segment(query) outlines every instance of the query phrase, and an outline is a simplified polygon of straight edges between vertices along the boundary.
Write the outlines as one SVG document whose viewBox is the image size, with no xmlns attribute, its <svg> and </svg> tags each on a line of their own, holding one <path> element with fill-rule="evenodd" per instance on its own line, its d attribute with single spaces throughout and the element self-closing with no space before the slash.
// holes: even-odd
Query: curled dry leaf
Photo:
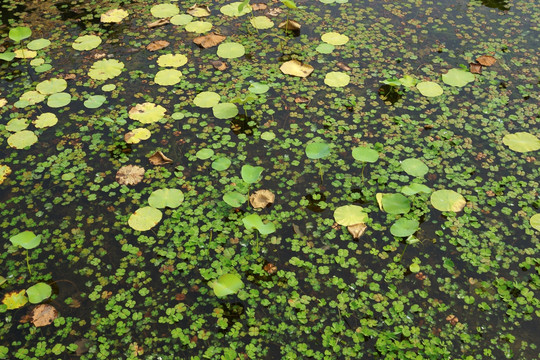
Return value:
<svg viewBox="0 0 540 360">
<path fill-rule="evenodd" d="M 150 51 L 156 51 L 162 49 L 166 47 L 170 44 L 168 41 L 162 40 L 152 41 L 149 45 L 147 45 L 146 49 Z"/>
<path fill-rule="evenodd" d="M 285 74 L 300 77 L 305 77 L 309 76 L 313 72 L 314 68 L 308 64 L 304 64 L 297 60 L 292 60 L 285 62 L 280 66 L 280 70 Z"/>
<path fill-rule="evenodd" d="M 205 5 L 196 4 L 192 6 L 187 10 L 187 13 L 195 17 L 206 17 L 210 15 L 210 11 L 209 7 Z"/>
<path fill-rule="evenodd" d="M 275 196 L 271 191 L 267 190 L 259 190 L 251 194 L 249 199 L 251 204 L 254 208 L 264 208 L 268 206 L 270 204 L 274 203 L 275 199 Z"/>
<path fill-rule="evenodd" d="M 213 60 L 215 61 L 211 61 L 211 63 L 215 69 L 222 71 L 228 68 L 227 64 L 225 62 L 217 60 Z"/>
<path fill-rule="evenodd" d="M 156 151 L 149 159 L 150 163 L 154 165 L 159 165 L 168 164 L 173 162 L 172 159 L 171 159 L 166 156 L 160 151 Z"/>
<path fill-rule="evenodd" d="M 153 22 L 152 22 L 147 25 L 148 28 L 153 28 L 165 25 L 170 23 L 170 20 L 167 18 L 162 18 L 157 20 Z"/>
<path fill-rule="evenodd" d="M 310 102 L 310 99 L 309 99 L 305 97 L 296 97 L 294 101 L 296 102 L 294 103 L 306 103 Z"/>
<path fill-rule="evenodd" d="M 482 65 L 481 65 L 477 63 L 470 63 L 469 65 L 469 69 L 471 73 L 476 74 L 481 74 L 482 72 Z"/>
<path fill-rule="evenodd" d="M 273 17 L 277 16 L 283 12 L 284 11 L 280 8 L 272 8 L 274 9 L 269 9 L 269 10 L 266 14 L 269 16 L 273 16 Z"/>
<path fill-rule="evenodd" d="M 126 185 L 133 185 L 137 184 L 142 181 L 145 172 L 144 168 L 138 166 L 132 165 L 128 165 L 121 167 L 118 171 L 116 175 L 116 181 L 121 184 Z"/>
<path fill-rule="evenodd" d="M 76 79 L 76 74 L 72 73 L 68 74 L 63 75 L 63 79 L 67 80 L 71 80 Z"/>
<path fill-rule="evenodd" d="M 451 323 L 449 324 L 456 325 L 459 321 L 458 317 L 452 314 L 445 317 L 447 318 L 445 319 Z"/>
<path fill-rule="evenodd" d="M 224 41 L 226 38 L 226 36 L 214 33 L 209 33 L 211 34 L 196 37 L 193 41 L 196 44 L 204 48 L 209 48 L 217 45 Z"/>
<path fill-rule="evenodd" d="M 253 11 L 261 10 L 265 10 L 267 9 L 267 5 L 263 3 L 258 3 L 256 4 L 252 4 L 251 6 Z"/>
<path fill-rule="evenodd" d="M 58 316 L 58 312 L 53 306 L 46 304 L 40 304 L 34 308 L 31 314 L 31 321 L 36 327 L 40 327 L 50 325 Z"/>
<path fill-rule="evenodd" d="M 282 22 L 277 26 L 281 29 L 284 29 L 289 31 L 293 31 L 298 30 L 301 28 L 301 25 L 297 22 L 293 20 L 289 20 Z"/>
<path fill-rule="evenodd" d="M 351 71 L 352 69 L 346 64 L 342 62 L 338 62 L 337 65 L 339 68 L 345 71 Z"/>
<path fill-rule="evenodd" d="M 357 239 L 362 236 L 367 228 L 366 224 L 362 223 L 358 223 L 353 225 L 347 226 L 347 228 L 350 234 L 356 239 Z"/>
<path fill-rule="evenodd" d="M 486 55 L 482 55 L 476 59 L 477 62 L 483 66 L 484 66 L 488 67 L 493 65 L 496 63 L 496 59 L 492 56 Z"/>
</svg>

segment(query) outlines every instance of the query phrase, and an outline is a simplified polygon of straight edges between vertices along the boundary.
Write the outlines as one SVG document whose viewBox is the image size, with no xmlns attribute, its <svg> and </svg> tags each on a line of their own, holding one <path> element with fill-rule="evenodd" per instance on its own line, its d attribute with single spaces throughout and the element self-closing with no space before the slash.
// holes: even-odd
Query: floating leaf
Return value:
<svg viewBox="0 0 540 360">
<path fill-rule="evenodd" d="M 254 94 L 263 94 L 267 92 L 270 88 L 267 84 L 259 83 L 260 82 L 255 82 L 249 85 L 248 91 L 249 91 Z"/>
<path fill-rule="evenodd" d="M 349 38 L 345 35 L 340 34 L 336 32 L 330 32 L 322 35 L 321 39 L 326 43 L 336 46 L 346 44 L 349 40 Z"/>
<path fill-rule="evenodd" d="M 174 16 L 178 14 L 179 14 L 179 8 L 174 4 L 157 4 L 159 5 L 154 5 L 150 10 L 151 13 L 154 17 L 159 18 L 165 18 Z"/>
<path fill-rule="evenodd" d="M 13 52 L 2 52 L 4 53 L 0 53 L 0 60 L 9 61 L 13 60 L 15 57 L 15 53 Z"/>
<path fill-rule="evenodd" d="M 197 94 L 193 101 L 196 106 L 203 108 L 211 108 L 215 106 L 219 103 L 220 99 L 220 95 L 214 92 L 208 91 L 207 91 Z"/>
<path fill-rule="evenodd" d="M 263 132 L 260 137 L 264 140 L 269 141 L 273 140 L 276 136 L 274 132 L 270 131 L 265 131 L 267 132 Z"/>
<path fill-rule="evenodd" d="M 105 59 L 94 62 L 88 73 L 89 77 L 95 80 L 106 80 L 114 78 L 119 75 L 124 67 L 123 63 L 115 59 Z"/>
<path fill-rule="evenodd" d="M 532 134 L 525 132 L 519 132 L 512 134 L 508 134 L 503 137 L 503 143 L 511 149 L 511 150 L 523 153 L 533 151 L 540 149 L 540 141 L 537 137 Z"/>
<path fill-rule="evenodd" d="M 9 33 L 8 35 L 10 39 L 16 42 L 20 42 L 20 41 L 30 37 L 32 33 L 31 29 L 27 27 L 17 27 L 10 29 Z"/>
<path fill-rule="evenodd" d="M 306 156 L 311 159 L 320 159 L 325 157 L 329 155 L 331 151 L 330 145 L 324 142 L 316 141 L 307 145 L 305 149 Z"/>
<path fill-rule="evenodd" d="M 267 235 L 272 233 L 276 231 L 274 224 L 270 222 L 267 224 L 263 224 L 262 220 L 258 214 L 250 214 L 242 219 L 244 225 L 247 229 L 256 228 L 259 232 L 259 233 L 263 235 Z"/>
<path fill-rule="evenodd" d="M 220 12 L 227 16 L 236 17 L 242 16 L 251 12 L 251 5 L 245 6 L 243 7 L 241 11 L 239 11 L 239 6 L 243 3 L 239 2 L 234 2 L 227 5 L 225 5 L 220 8 Z"/>
<path fill-rule="evenodd" d="M 231 160 L 225 157 L 221 157 L 217 159 L 215 159 L 211 166 L 214 170 L 219 171 L 223 171 L 229 168 L 231 164 Z"/>
<path fill-rule="evenodd" d="M 61 93 L 56 93 L 51 95 L 47 100 L 47 105 L 52 108 L 58 108 L 66 106 L 71 102 L 72 98 L 70 94 L 63 92 L 59 92 Z"/>
<path fill-rule="evenodd" d="M 129 226 L 135 230 L 140 231 L 145 231 L 149 230 L 158 224 L 162 217 L 162 212 L 155 208 L 150 206 L 146 206 L 138 209 L 131 215 L 128 221 Z"/>
<path fill-rule="evenodd" d="M 26 130 L 22 130 L 24 131 L 17 132 L 11 135 L 7 140 L 8 144 L 12 147 L 18 149 L 23 149 L 32 145 L 37 142 L 38 138 L 32 131 Z"/>
<path fill-rule="evenodd" d="M 47 47 L 51 44 L 51 41 L 50 40 L 41 38 L 42 39 L 37 39 L 32 41 L 27 44 L 27 48 L 30 50 L 34 50 L 35 51 L 43 49 Z"/>
<path fill-rule="evenodd" d="M 243 281 L 236 275 L 231 273 L 222 275 L 216 280 L 210 283 L 210 287 L 212 288 L 214 292 L 217 297 L 223 297 L 228 295 L 237 293 L 244 285 Z"/>
<path fill-rule="evenodd" d="M 400 190 L 403 194 L 408 196 L 416 194 L 420 192 L 429 193 L 431 192 L 431 188 L 430 188 L 425 185 L 416 183 L 412 183 L 412 184 L 405 186 Z"/>
<path fill-rule="evenodd" d="M 166 67 L 180 67 L 186 64 L 188 60 L 186 56 L 181 54 L 165 54 L 167 55 L 162 55 L 158 58 L 157 63 L 159 66 Z"/>
<path fill-rule="evenodd" d="M 357 147 L 352 150 L 352 155 L 355 160 L 363 162 L 368 162 L 372 163 L 376 162 L 379 158 L 379 153 L 375 150 L 367 146 L 359 146 L 361 147 Z"/>
<path fill-rule="evenodd" d="M 191 22 L 193 18 L 191 15 L 185 14 L 179 14 L 181 15 L 176 15 L 170 19 L 170 23 L 174 25 L 181 26 L 187 25 L 187 24 Z"/>
<path fill-rule="evenodd" d="M 98 108 L 106 101 L 106 97 L 102 95 L 92 95 L 84 102 L 84 106 L 91 109 Z"/>
<path fill-rule="evenodd" d="M 410 211 L 410 202 L 408 198 L 401 194 L 383 194 L 381 201 L 383 210 L 390 214 L 404 214 Z"/>
<path fill-rule="evenodd" d="M 530 221 L 530 225 L 535 229 L 539 231 L 540 231 L 540 213 L 539 213 L 532 216 L 529 221 Z"/>
<path fill-rule="evenodd" d="M 7 309 L 10 310 L 19 308 L 23 306 L 28 302 L 28 298 L 25 295 L 25 291 L 24 289 L 18 292 L 14 291 L 5 294 L 2 303 L 6 305 Z"/>
<path fill-rule="evenodd" d="M 423 177 L 428 171 L 429 170 L 427 166 L 421 160 L 413 158 L 409 158 L 401 162 L 401 166 L 404 171 L 408 174 L 412 176 L 419 177 Z"/>
<path fill-rule="evenodd" d="M 32 310 L 31 315 L 31 321 L 33 325 L 37 327 L 41 327 L 49 325 L 58 317 L 58 312 L 52 305 L 46 304 L 40 304 Z"/>
<path fill-rule="evenodd" d="M 10 167 L 6 165 L 0 165 L 0 184 L 2 184 L 12 171 Z"/>
<path fill-rule="evenodd" d="M 326 75 L 324 81 L 325 84 L 332 87 L 343 87 L 349 84 L 350 80 L 350 76 L 348 74 L 341 72 L 331 72 L 327 74 Z"/>
<path fill-rule="evenodd" d="M 101 91 L 108 92 L 112 91 L 116 89 L 116 85 L 112 84 L 105 84 L 107 85 L 103 85 L 101 89 L 103 90 Z"/>
<path fill-rule="evenodd" d="M 417 231 L 419 226 L 419 222 L 414 219 L 410 219 L 400 218 L 391 226 L 390 230 L 391 234 L 397 237 L 407 237 L 413 234 Z"/>
<path fill-rule="evenodd" d="M 178 83 L 181 79 L 183 75 L 181 71 L 174 69 L 164 69 L 166 70 L 161 70 L 155 75 L 154 82 L 157 84 L 164 86 L 174 85 Z"/>
<path fill-rule="evenodd" d="M 41 282 L 29 287 L 26 291 L 26 292 L 28 296 L 29 302 L 36 304 L 41 302 L 46 299 L 50 297 L 52 293 L 52 289 L 50 285 L 49 285 L 45 283 Z"/>
<path fill-rule="evenodd" d="M 223 103 L 215 105 L 212 109 L 213 109 L 213 114 L 216 118 L 221 119 L 227 119 L 235 117 L 238 113 L 238 109 L 236 105 L 232 103 Z"/>
<path fill-rule="evenodd" d="M 127 11 L 120 9 L 111 9 L 101 15 L 100 20 L 103 23 L 118 23 L 120 22 L 129 15 Z"/>
<path fill-rule="evenodd" d="M 275 199 L 275 195 L 269 190 L 257 190 L 257 191 L 250 195 L 249 199 L 251 204 L 254 208 L 264 208 L 268 206 L 270 204 L 274 203 Z"/>
<path fill-rule="evenodd" d="M 443 89 L 437 83 L 429 81 L 424 81 L 426 82 L 421 82 L 416 85 L 417 88 L 421 94 L 427 97 L 435 97 L 443 94 Z"/>
<path fill-rule="evenodd" d="M 128 185 L 133 185 L 137 184 L 142 181 L 145 171 L 143 167 L 132 165 L 127 165 L 120 168 L 116 174 L 116 180 L 119 184 Z"/>
<path fill-rule="evenodd" d="M 209 7 L 205 5 L 195 4 L 188 9 L 187 12 L 189 14 L 196 17 L 205 17 L 210 16 L 210 11 Z"/>
<path fill-rule="evenodd" d="M 496 59 L 492 56 L 487 55 L 483 55 L 479 57 L 476 60 L 480 65 L 488 67 L 493 65 L 496 63 Z"/>
<path fill-rule="evenodd" d="M 288 31 L 298 31 L 300 28 L 301 30 L 301 24 L 293 20 L 289 19 L 280 23 L 278 26 L 278 28 Z"/>
<path fill-rule="evenodd" d="M 442 75 L 442 79 L 444 83 L 449 85 L 458 87 L 462 87 L 475 80 L 475 75 L 467 71 L 460 69 L 450 69 L 447 73 Z"/>
<path fill-rule="evenodd" d="M 232 207 L 238 208 L 239 207 L 245 202 L 247 198 L 246 195 L 240 193 L 235 191 L 231 191 L 226 193 L 223 195 L 223 201 L 225 202 Z"/>
<path fill-rule="evenodd" d="M 310 75 L 314 71 L 313 67 L 307 64 L 302 63 L 297 60 L 292 60 L 285 62 L 280 66 L 280 70 L 285 74 L 293 76 L 302 77 L 304 78 Z"/>
<path fill-rule="evenodd" d="M 432 193 L 430 200 L 434 208 L 441 211 L 449 211 L 458 212 L 462 210 L 466 203 L 465 198 L 460 194 L 452 190 L 438 190 Z"/>
<path fill-rule="evenodd" d="M 418 273 L 420 271 L 420 267 L 417 263 L 413 263 L 409 266 L 409 270 L 413 273 Z"/>
<path fill-rule="evenodd" d="M 367 225 L 363 223 L 358 223 L 360 224 L 356 224 L 347 226 L 347 229 L 354 239 L 357 239 L 361 237 L 364 233 L 367 228 Z"/>
<path fill-rule="evenodd" d="M 259 29 L 268 29 L 273 27 L 274 26 L 274 22 L 272 20 L 265 16 L 257 16 L 250 19 L 250 23 L 256 28 Z"/>
<path fill-rule="evenodd" d="M 416 78 L 415 78 L 410 75 L 404 75 L 403 77 L 399 78 L 399 82 L 404 86 L 407 87 L 412 87 L 416 85 L 417 83 L 418 82 Z"/>
<path fill-rule="evenodd" d="M 214 155 L 214 151 L 211 149 L 206 148 L 198 151 L 195 156 L 199 159 L 204 160 L 211 158 Z"/>
<path fill-rule="evenodd" d="M 129 144 L 136 144 L 143 140 L 150 138 L 151 134 L 151 133 L 148 129 L 142 128 L 137 128 L 132 130 L 124 135 L 124 140 Z"/>
<path fill-rule="evenodd" d="M 249 184 L 254 183 L 258 181 L 262 172 L 263 172 L 264 168 L 260 166 L 252 166 L 247 164 L 242 166 L 241 171 L 241 176 L 244 181 Z"/>
<path fill-rule="evenodd" d="M 325 43 L 321 43 L 323 44 L 318 45 L 315 50 L 320 53 L 324 54 L 328 54 L 332 53 L 335 48 L 335 46 L 330 44 Z"/>
<path fill-rule="evenodd" d="M 178 189 L 170 189 L 160 189 L 153 192 L 150 196 L 148 200 L 148 204 L 152 207 L 157 208 L 163 208 L 167 207 L 172 208 L 177 208 L 184 200 L 184 195 L 182 191 Z"/>
<path fill-rule="evenodd" d="M 96 48 L 101 44 L 102 40 L 99 36 L 93 35 L 85 35 L 79 37 L 75 39 L 72 45 L 73 48 L 80 51 L 86 51 L 91 50 Z"/>
<path fill-rule="evenodd" d="M 367 222 L 368 218 L 368 214 L 364 210 L 362 207 L 355 205 L 347 205 L 336 208 L 334 212 L 334 221 L 340 225 L 346 226 L 350 226 Z"/>
<path fill-rule="evenodd" d="M 163 40 L 157 40 L 152 42 L 146 46 L 146 49 L 153 52 L 159 50 L 160 50 L 166 47 L 171 44 L 167 41 Z"/>
<path fill-rule="evenodd" d="M 156 165 L 161 165 L 168 164 L 173 162 L 172 159 L 171 159 L 164 155 L 164 153 L 160 151 L 156 151 L 153 155 L 149 157 L 149 160 L 151 164 Z"/>
<path fill-rule="evenodd" d="M 212 25 L 210 22 L 202 21 L 193 21 L 185 25 L 185 30 L 189 32 L 200 33 L 204 33 L 209 31 L 212 29 Z"/>
<path fill-rule="evenodd" d="M 67 88 L 67 84 L 66 80 L 58 78 L 54 78 L 52 79 L 46 80 L 41 82 L 36 85 L 36 90 L 42 94 L 47 95 L 58 93 L 63 91 Z"/>
<path fill-rule="evenodd" d="M 29 50 L 23 49 L 18 49 L 14 51 L 14 53 L 16 58 L 27 59 L 34 58 L 36 55 L 37 57 L 37 52 Z"/>
<path fill-rule="evenodd" d="M 165 115 L 166 109 L 159 105 L 152 103 L 147 102 L 147 103 L 138 104 L 133 107 L 129 110 L 129 118 L 140 121 L 140 122 L 145 124 L 152 123 L 156 122 L 162 119 Z"/>
<path fill-rule="evenodd" d="M 10 240 L 14 246 L 20 246 L 27 250 L 35 248 L 41 243 L 41 235 L 36 235 L 31 231 L 26 230 L 18 234 L 11 237 Z"/>
<path fill-rule="evenodd" d="M 29 124 L 27 119 L 23 118 L 17 118 L 9 121 L 6 126 L 5 129 L 11 132 L 15 132 L 23 130 L 27 128 Z"/>
<path fill-rule="evenodd" d="M 36 104 L 45 100 L 46 96 L 42 94 L 37 91 L 27 91 L 21 95 L 20 100 L 26 102 L 30 105 L 32 105 Z"/>
<path fill-rule="evenodd" d="M 233 58 L 237 58 L 243 56 L 245 53 L 245 49 L 243 45 L 239 43 L 231 42 L 227 42 L 229 43 L 224 43 L 220 44 L 217 51 L 217 55 L 223 58 L 231 59 Z"/>
</svg>

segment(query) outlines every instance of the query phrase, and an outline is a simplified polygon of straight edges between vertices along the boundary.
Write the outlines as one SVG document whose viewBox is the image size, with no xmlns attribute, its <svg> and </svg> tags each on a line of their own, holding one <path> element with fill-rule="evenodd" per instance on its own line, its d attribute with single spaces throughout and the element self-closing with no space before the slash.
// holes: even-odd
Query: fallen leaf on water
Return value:
<svg viewBox="0 0 540 360">
<path fill-rule="evenodd" d="M 161 151 L 156 151 L 149 159 L 150 163 L 151 163 L 154 165 L 159 165 L 168 164 L 173 162 L 172 159 L 171 159 L 164 155 Z"/>
<path fill-rule="evenodd" d="M 477 62 L 483 66 L 489 67 L 496 63 L 496 59 L 492 56 L 486 55 L 482 55 L 476 59 Z"/>
<path fill-rule="evenodd" d="M 211 34 L 196 37 L 193 41 L 196 44 L 204 48 L 207 48 L 215 46 L 219 44 L 225 40 L 226 36 L 214 33 L 209 33 Z"/>
<path fill-rule="evenodd" d="M 285 74 L 300 77 L 305 77 L 309 76 L 313 72 L 314 68 L 308 64 L 304 64 L 296 60 L 291 60 L 286 62 L 281 65 L 280 70 Z"/>
<path fill-rule="evenodd" d="M 46 304 L 41 304 L 36 307 L 32 310 L 31 317 L 32 317 L 31 321 L 36 327 L 40 327 L 50 325 L 58 316 L 58 312 L 53 306 Z"/>
<path fill-rule="evenodd" d="M 274 264 L 270 263 L 267 263 L 263 268 L 267 273 L 271 275 L 277 272 L 277 268 Z"/>
<path fill-rule="evenodd" d="M 10 167 L 6 165 L 0 165 L 0 184 L 2 184 L 7 177 L 12 171 Z"/>
<path fill-rule="evenodd" d="M 222 70 L 228 69 L 226 68 L 228 67 L 227 64 L 225 62 L 217 60 L 213 60 L 215 61 L 211 61 L 211 63 L 215 69 L 223 71 Z"/>
<path fill-rule="evenodd" d="M 337 65 L 339 68 L 345 71 L 350 71 L 352 70 L 349 66 L 342 62 L 338 62 Z"/>
<path fill-rule="evenodd" d="M 262 3 L 258 3 L 256 4 L 252 4 L 251 6 L 253 11 L 262 10 L 263 10 L 267 9 L 267 5 Z"/>
<path fill-rule="evenodd" d="M 26 294 L 26 290 L 22 289 L 24 290 L 16 291 L 16 290 L 5 294 L 2 303 L 5 304 L 8 310 L 16 309 L 21 307 L 25 305 L 28 301 L 28 299 L 25 294 Z"/>
<path fill-rule="evenodd" d="M 267 15 L 272 16 L 277 16 L 283 12 L 284 11 L 280 8 L 272 8 L 274 9 L 270 9 L 267 13 Z"/>
<path fill-rule="evenodd" d="M 356 239 L 357 239 L 362 236 L 365 231 L 367 228 L 367 226 L 363 223 L 359 223 L 353 225 L 347 226 L 347 228 L 350 234 Z"/>
<path fill-rule="evenodd" d="M 167 18 L 162 18 L 157 20 L 153 22 L 152 22 L 147 25 L 148 28 L 153 28 L 165 25 L 170 23 L 170 20 Z"/>
<path fill-rule="evenodd" d="M 116 175 L 116 181 L 121 184 L 128 185 L 133 185 L 137 184 L 142 181 L 145 171 L 143 167 L 132 165 L 128 165 L 121 167 L 118 171 Z"/>
<path fill-rule="evenodd" d="M 63 79 L 68 80 L 72 80 L 76 78 L 76 74 L 71 73 L 69 74 L 65 74 L 63 77 Z"/>
<path fill-rule="evenodd" d="M 4 98 L 0 98 L 0 108 L 7 104 L 7 100 Z"/>
<path fill-rule="evenodd" d="M 249 199 L 251 204 L 254 208 L 264 208 L 268 206 L 270 204 L 274 203 L 275 199 L 275 196 L 271 191 L 267 190 L 259 190 L 251 194 Z"/>
<path fill-rule="evenodd" d="M 310 99 L 309 99 L 305 97 L 296 97 L 294 101 L 296 102 L 294 103 L 306 103 L 310 102 Z"/>
<path fill-rule="evenodd" d="M 476 74 L 481 74 L 482 72 L 482 65 L 481 65 L 477 63 L 470 63 L 469 65 L 469 69 L 471 73 Z"/>
<path fill-rule="evenodd" d="M 146 49 L 150 51 L 156 51 L 162 49 L 166 47 L 170 44 L 168 41 L 162 40 L 152 41 L 149 45 L 147 45 Z"/>
<path fill-rule="evenodd" d="M 205 5 L 195 4 L 188 9 L 187 12 L 189 14 L 196 17 L 206 17 L 210 15 L 210 11 L 209 7 Z"/>
<path fill-rule="evenodd" d="M 293 20 L 289 20 L 282 22 L 277 26 L 281 29 L 290 30 L 294 31 L 295 30 L 299 30 L 301 27 L 301 25 L 297 22 Z"/>
</svg>

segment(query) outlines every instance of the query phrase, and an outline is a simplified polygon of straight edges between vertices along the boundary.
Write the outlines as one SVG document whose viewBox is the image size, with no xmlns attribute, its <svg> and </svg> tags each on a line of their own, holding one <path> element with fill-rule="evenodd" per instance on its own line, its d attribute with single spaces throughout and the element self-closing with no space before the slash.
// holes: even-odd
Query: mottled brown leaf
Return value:
<svg viewBox="0 0 540 360">
<path fill-rule="evenodd" d="M 138 166 L 132 165 L 128 165 L 121 167 L 118 171 L 116 175 L 116 181 L 121 184 L 128 185 L 133 185 L 137 184 L 142 181 L 145 172 L 144 168 Z"/>
<path fill-rule="evenodd" d="M 358 223 L 360 224 L 356 224 L 348 226 L 347 227 L 347 228 L 350 234 L 356 239 L 357 239 L 362 236 L 365 231 L 367 228 L 367 226 L 363 223 Z"/>
<path fill-rule="evenodd" d="M 249 199 L 251 204 L 254 208 L 264 208 L 268 206 L 270 204 L 274 203 L 275 199 L 275 196 L 271 191 L 267 190 L 259 190 L 251 194 Z"/>
<path fill-rule="evenodd" d="M 470 72 L 474 74 L 481 74 L 482 72 L 482 65 L 481 65 L 477 63 L 470 63 L 469 66 Z"/>
<path fill-rule="evenodd" d="M 496 59 L 492 56 L 486 55 L 482 55 L 476 59 L 477 62 L 483 66 L 489 67 L 496 63 Z"/>
<path fill-rule="evenodd" d="M 226 38 L 226 36 L 214 33 L 209 33 L 211 34 L 196 37 L 193 41 L 196 44 L 204 48 L 209 48 L 217 45 L 224 41 Z"/>
<path fill-rule="evenodd" d="M 161 165 L 168 164 L 173 162 L 172 159 L 171 159 L 166 156 L 160 151 L 156 151 L 149 159 L 150 163 L 151 163 L 154 165 Z"/>
<path fill-rule="evenodd" d="M 262 10 L 263 10 L 267 9 L 267 5 L 263 3 L 258 3 L 256 4 L 252 4 L 251 6 L 253 11 Z"/>
<path fill-rule="evenodd" d="M 40 327 L 50 325 L 58 316 L 58 312 L 53 306 L 46 304 L 40 304 L 34 308 L 31 314 L 31 321 L 36 327 Z"/>
<path fill-rule="evenodd" d="M 170 44 L 168 41 L 162 40 L 152 41 L 149 45 L 147 45 L 146 49 L 150 51 L 156 51 L 162 49 L 166 47 Z"/>
<path fill-rule="evenodd" d="M 225 62 L 217 60 L 213 60 L 215 61 L 211 61 L 211 63 L 215 69 L 223 71 L 224 70 L 228 68 L 227 64 Z"/>
</svg>

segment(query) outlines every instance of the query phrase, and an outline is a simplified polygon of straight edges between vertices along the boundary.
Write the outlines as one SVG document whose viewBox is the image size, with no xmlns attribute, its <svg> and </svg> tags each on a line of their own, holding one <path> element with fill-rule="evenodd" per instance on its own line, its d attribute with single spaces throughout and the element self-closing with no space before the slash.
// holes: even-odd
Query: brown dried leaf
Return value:
<svg viewBox="0 0 540 360">
<path fill-rule="evenodd" d="M 162 49 L 166 47 L 170 44 L 168 41 L 162 40 L 152 41 L 149 45 L 147 45 L 146 49 L 150 51 L 156 51 Z"/>
<path fill-rule="evenodd" d="M 128 165 L 121 167 L 118 171 L 116 175 L 116 181 L 121 184 L 128 185 L 133 185 L 137 184 L 142 181 L 145 172 L 144 168 L 138 166 L 132 165 Z"/>
<path fill-rule="evenodd" d="M 313 72 L 314 68 L 310 65 L 304 64 L 297 60 L 292 60 L 285 62 L 280 66 L 280 70 L 285 74 L 304 78 L 308 76 Z"/>
<path fill-rule="evenodd" d="M 274 203 L 275 199 L 275 196 L 271 191 L 267 190 L 259 190 L 251 194 L 249 199 L 251 204 L 254 208 L 264 208 L 268 206 L 270 204 Z"/>
<path fill-rule="evenodd" d="M 481 65 L 477 63 L 470 63 L 469 65 L 470 71 L 471 73 L 476 74 L 481 74 L 482 72 L 482 65 Z"/>
<path fill-rule="evenodd" d="M 290 30 L 294 31 L 295 30 L 299 30 L 301 27 L 301 25 L 297 22 L 293 20 L 289 20 L 282 22 L 277 26 L 281 29 Z"/>
<path fill-rule="evenodd" d="M 267 273 L 271 275 L 277 272 L 277 268 L 274 264 L 270 263 L 267 263 L 263 268 L 263 270 L 267 272 Z"/>
<path fill-rule="evenodd" d="M 215 69 L 223 71 L 224 70 L 228 68 L 227 64 L 225 62 L 217 60 L 213 60 L 215 61 L 211 61 L 211 63 Z"/>
<path fill-rule="evenodd" d="M 270 9 L 267 13 L 267 15 L 275 17 L 276 16 L 277 16 L 283 12 L 283 9 L 279 8 L 272 8 L 274 9 Z"/>
<path fill-rule="evenodd" d="M 173 162 L 172 159 L 171 159 L 164 155 L 161 151 L 156 151 L 149 159 L 150 163 L 151 163 L 154 165 L 159 165 L 168 164 Z"/>
<path fill-rule="evenodd" d="M 170 23 L 170 20 L 167 18 L 162 18 L 157 20 L 153 22 L 152 22 L 147 25 L 148 28 L 153 28 L 165 25 Z"/>
<path fill-rule="evenodd" d="M 104 53 L 95 53 L 93 56 L 94 59 L 101 59 L 105 57 L 107 55 Z"/>
<path fill-rule="evenodd" d="M 31 321 L 36 327 L 40 327 L 50 325 L 58 316 L 58 312 L 53 306 L 46 304 L 41 304 L 34 308 L 31 314 L 32 319 Z"/>
<path fill-rule="evenodd" d="M 193 41 L 196 44 L 204 48 L 207 48 L 215 46 L 219 44 L 225 40 L 226 36 L 214 33 L 209 33 L 211 34 L 196 37 Z"/>
<path fill-rule="evenodd" d="M 76 341 L 75 340 L 75 345 L 77 345 L 77 349 L 76 349 L 75 353 L 77 356 L 81 356 L 82 355 L 88 351 L 90 347 L 90 341 L 87 339 L 80 339 Z"/>
<path fill-rule="evenodd" d="M 362 236 L 365 231 L 367 228 L 367 226 L 363 223 L 358 223 L 360 224 L 356 224 L 348 226 L 347 227 L 347 228 L 350 234 L 356 239 L 357 239 Z"/>
<path fill-rule="evenodd" d="M 251 6 L 253 11 L 262 10 L 263 10 L 267 9 L 267 5 L 263 3 L 258 3 L 256 4 L 252 4 Z"/>
<path fill-rule="evenodd" d="M 475 60 L 483 66 L 489 67 L 496 63 L 496 59 L 492 56 L 487 55 L 483 55 L 479 57 Z"/>
<path fill-rule="evenodd" d="M 76 74 L 70 73 L 71 74 L 66 74 L 62 77 L 66 80 L 72 80 L 76 78 Z"/>
<path fill-rule="evenodd" d="M 336 65 L 341 69 L 345 71 L 350 71 L 352 70 L 349 66 L 342 62 L 338 62 Z"/>
<path fill-rule="evenodd" d="M 196 4 L 192 6 L 187 10 L 187 13 L 195 17 L 206 17 L 210 15 L 210 11 L 209 7 L 205 5 Z"/>
<path fill-rule="evenodd" d="M 294 103 L 307 103 L 311 101 L 308 98 L 304 97 L 296 97 L 294 101 L 296 102 Z"/>
</svg>

